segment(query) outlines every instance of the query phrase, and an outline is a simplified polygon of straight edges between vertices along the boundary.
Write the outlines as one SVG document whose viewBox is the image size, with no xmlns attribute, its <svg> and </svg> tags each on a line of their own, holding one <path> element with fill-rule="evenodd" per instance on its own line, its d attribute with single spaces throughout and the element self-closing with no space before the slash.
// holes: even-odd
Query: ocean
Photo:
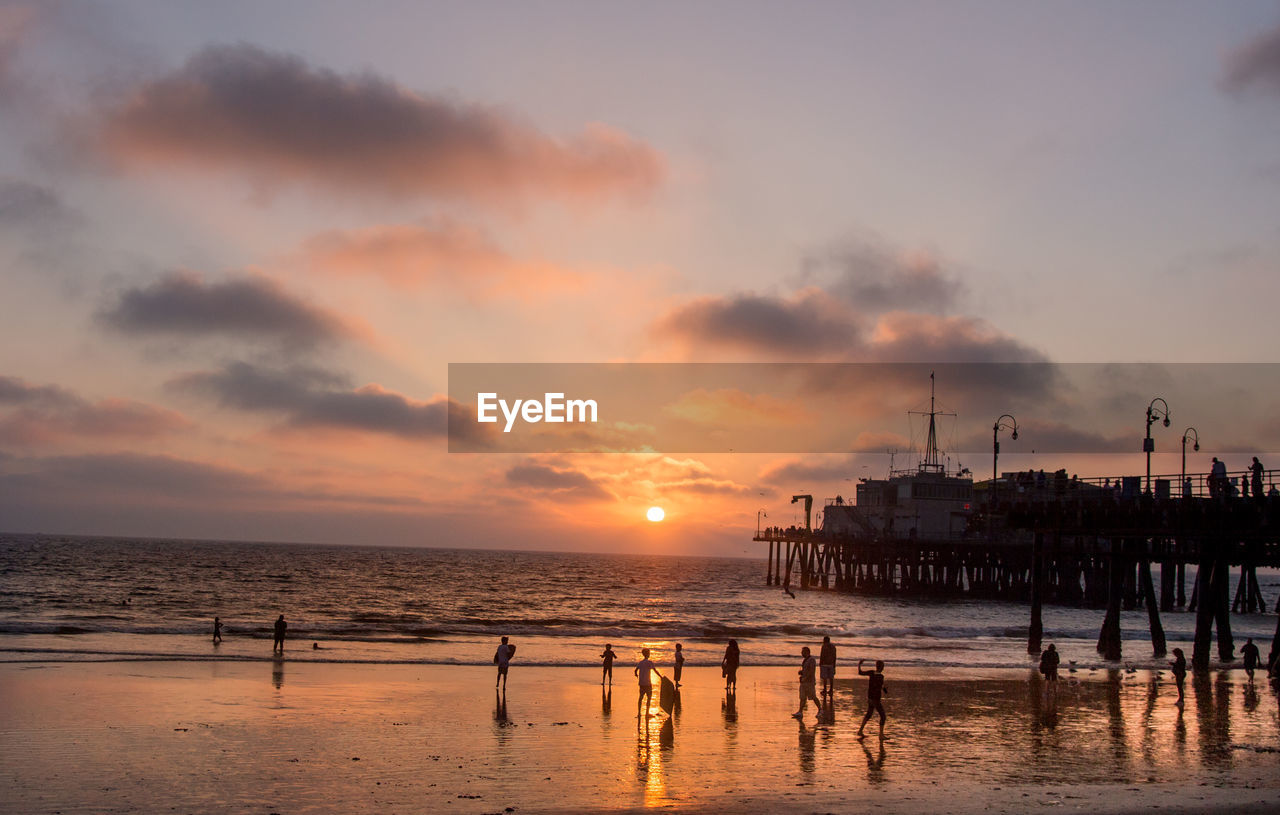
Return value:
<svg viewBox="0 0 1280 815">
<path fill-rule="evenodd" d="M 161 660 L 269 660 L 272 624 L 280 613 L 288 620 L 288 658 L 328 662 L 490 664 L 500 636 L 509 636 L 518 649 L 514 665 L 598 666 L 604 644 L 611 644 L 624 665 L 637 661 L 640 647 L 650 647 L 658 663 L 670 663 L 675 643 L 681 642 L 689 665 L 718 665 L 729 637 L 739 640 L 744 666 L 795 664 L 799 649 L 831 635 L 843 661 L 880 658 L 899 668 L 1023 668 L 1035 665 L 1026 652 L 1027 606 L 984 601 L 918 601 L 814 591 L 798 592 L 795 600 L 764 584 L 765 560 L 420 548 L 371 547 L 0 534 L 0 661 Z M 1044 611 L 1045 642 L 1055 642 L 1067 668 L 1092 669 L 1104 666 L 1094 648 L 1102 617 L 1101 610 L 1047 606 Z M 1145 612 L 1139 609 L 1122 614 L 1125 662 L 1136 667 L 1164 667 L 1151 657 Z M 1266 655 L 1276 624 L 1275 614 L 1232 615 L 1237 647 L 1252 636 Z M 1191 644 L 1195 615 L 1178 611 L 1162 616 L 1170 647 Z M 1280 594 L 1280 577 L 1259 573 L 1264 595 L 1271 604 Z M 210 643 L 215 614 L 224 622 L 222 645 Z"/>
</svg>

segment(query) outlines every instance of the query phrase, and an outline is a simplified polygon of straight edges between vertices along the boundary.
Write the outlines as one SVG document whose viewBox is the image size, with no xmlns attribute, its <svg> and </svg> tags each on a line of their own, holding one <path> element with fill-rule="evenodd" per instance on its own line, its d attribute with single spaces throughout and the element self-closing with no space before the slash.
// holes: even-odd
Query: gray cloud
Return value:
<svg viewBox="0 0 1280 815">
<path fill-rule="evenodd" d="M 1235 49 L 1227 57 L 1222 81 L 1223 87 L 1230 91 L 1239 92 L 1252 87 L 1280 95 L 1280 25 L 1277 26 Z"/>
<path fill-rule="evenodd" d="M 586 474 L 574 469 L 553 467 L 541 464 L 527 463 L 514 466 L 505 473 L 506 482 L 515 487 L 530 489 L 564 500 L 587 501 L 610 501 L 615 499 L 611 493 Z"/>
<path fill-rule="evenodd" d="M 298 299 L 267 278 L 255 276 L 233 278 L 218 282 L 205 282 L 200 276 L 190 273 L 172 273 L 148 285 L 124 290 L 114 303 L 99 312 L 98 317 L 106 326 L 133 335 L 223 336 L 275 340 L 292 347 L 307 347 L 349 335 L 350 331 L 336 315 Z"/>
<path fill-rule="evenodd" d="M 189 373 L 170 381 L 171 388 L 211 398 L 223 406 L 251 412 L 264 412 L 282 415 L 288 426 L 299 428 L 332 428 L 388 434 L 413 439 L 439 438 L 446 435 L 450 421 L 469 432 L 482 433 L 468 408 L 442 396 L 423 403 L 374 385 L 353 388 L 346 377 L 321 369 L 305 367 L 272 370 L 237 361 L 229 364 L 220 370 Z"/>
<path fill-rule="evenodd" d="M 133 439 L 160 436 L 189 426 L 189 422 L 177 412 L 127 399 L 109 399 L 93 402 L 62 388 L 51 385 L 32 385 L 19 378 L 0 376 L 0 441 L 16 445 L 32 445 L 51 442 L 68 436 Z"/>
<path fill-rule="evenodd" d="M 60 230 L 79 227 L 83 221 L 82 216 L 65 205 L 57 194 L 50 188 L 13 178 L 0 179 L 0 228 L 21 230 L 47 234 Z"/>
<path fill-rule="evenodd" d="M 579 196 L 646 192 L 657 184 L 664 170 L 661 158 L 652 148 L 616 130 L 597 125 L 572 138 L 560 141 L 501 111 L 451 99 L 417 94 L 371 72 L 344 75 L 311 66 L 298 57 L 243 44 L 210 46 L 191 57 L 181 69 L 140 86 L 100 121 L 101 147 L 121 161 L 145 164 L 184 164 L 243 169 L 260 181 L 306 181 L 345 191 L 357 190 L 385 194 L 509 199 L 527 193 Z"/>
<path fill-rule="evenodd" d="M 679 307 L 661 319 L 655 327 L 659 334 L 684 340 L 692 343 L 731 347 L 749 351 L 799 356 L 847 352 L 859 345 L 859 334 L 856 316 L 818 292 L 809 291 L 792 298 L 751 294 L 702 297 Z"/>
<path fill-rule="evenodd" d="M 866 242 L 850 244 L 806 257 L 802 264 L 803 276 L 831 280 L 823 287 L 832 294 L 847 299 L 859 312 L 873 314 L 896 310 L 945 314 L 954 307 L 965 288 L 959 279 L 944 273 L 936 257 L 929 254 L 895 255 L 883 247 Z"/>
</svg>

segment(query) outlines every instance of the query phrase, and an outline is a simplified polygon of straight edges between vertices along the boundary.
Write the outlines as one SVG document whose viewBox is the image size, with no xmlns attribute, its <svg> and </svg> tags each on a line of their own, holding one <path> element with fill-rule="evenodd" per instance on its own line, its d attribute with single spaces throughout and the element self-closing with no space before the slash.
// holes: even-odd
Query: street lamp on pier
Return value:
<svg viewBox="0 0 1280 815">
<path fill-rule="evenodd" d="M 996 421 L 993 426 L 993 486 L 998 477 L 998 457 L 1000 449 L 1000 445 L 998 439 L 998 431 L 1003 428 L 1012 430 L 1011 439 L 1016 441 L 1018 438 L 1016 418 L 1009 414 L 1002 414 Z M 1008 419 L 1007 423 L 1003 420 Z"/>
<path fill-rule="evenodd" d="M 1184 497 L 1192 497 L 1187 492 L 1185 485 L 1186 483 L 1186 447 L 1189 440 L 1193 440 L 1194 444 L 1193 451 L 1198 452 L 1200 448 L 1198 436 L 1198 431 L 1193 427 L 1189 427 L 1185 429 L 1181 439 L 1181 448 L 1182 452 L 1181 461 L 1181 479 L 1179 487 Z"/>
<path fill-rule="evenodd" d="M 1144 440 L 1143 449 L 1146 454 L 1146 492 L 1151 493 L 1151 454 L 1154 450 L 1154 441 L 1151 436 L 1151 425 L 1160 419 L 1165 427 L 1170 427 L 1169 407 L 1163 398 L 1155 397 L 1148 406 L 1146 413 L 1146 434 Z M 1162 407 L 1157 407 L 1158 402 Z"/>
</svg>

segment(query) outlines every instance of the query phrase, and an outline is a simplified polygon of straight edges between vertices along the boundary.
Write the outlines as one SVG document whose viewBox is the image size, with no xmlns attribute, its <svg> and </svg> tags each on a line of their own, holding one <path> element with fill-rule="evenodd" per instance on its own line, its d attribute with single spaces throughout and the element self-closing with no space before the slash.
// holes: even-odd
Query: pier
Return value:
<svg viewBox="0 0 1280 815">
<path fill-rule="evenodd" d="M 1267 612 L 1269 605 L 1258 586 L 1257 568 L 1280 568 L 1280 470 L 1264 471 L 1262 495 L 1234 496 L 1229 479 L 1212 481 L 1209 474 L 1146 477 L 1155 490 L 1141 491 L 1141 478 L 1099 479 L 1067 478 L 1065 473 L 1018 473 L 978 484 L 944 475 L 924 473 L 859 484 L 856 505 L 837 498 L 825 503 L 821 528 L 795 526 L 759 528 L 753 540 L 768 544 L 767 584 L 783 587 L 916 597 L 969 597 L 1031 604 L 1028 651 L 1038 653 L 1041 643 L 1040 609 L 1044 602 L 1106 609 L 1097 647 L 1106 660 L 1121 660 L 1120 610 L 1147 609 L 1154 657 L 1166 655 L 1160 614 L 1182 607 L 1197 614 L 1192 666 L 1206 668 L 1215 631 L 1220 661 L 1235 659 L 1229 613 Z M 1158 587 L 1151 566 L 1159 567 Z"/>
</svg>

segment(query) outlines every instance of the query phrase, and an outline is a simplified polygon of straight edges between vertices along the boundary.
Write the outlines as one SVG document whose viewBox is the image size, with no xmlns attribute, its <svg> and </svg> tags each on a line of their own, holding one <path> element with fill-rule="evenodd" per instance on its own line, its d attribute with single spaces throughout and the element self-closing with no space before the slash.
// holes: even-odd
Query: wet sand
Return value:
<svg viewBox="0 0 1280 815">
<path fill-rule="evenodd" d="M 176 662 L 30 663 L 0 664 L 0 778 L 4 784 L 2 812 L 468 813 L 670 809 L 691 812 L 1019 812 L 1046 807 L 1095 812 L 1199 812 L 1230 806 L 1263 813 L 1280 807 L 1280 713 L 1275 692 L 1262 681 L 1250 688 L 1241 671 L 1216 672 L 1189 683 L 1186 707 L 1179 713 L 1169 675 L 1098 671 L 1063 682 L 1055 707 L 1045 705 L 1038 677 L 1028 671 L 887 673 L 889 723 L 882 743 L 872 722 L 865 740 L 855 738 L 865 703 L 865 683 L 842 664 L 833 719 L 817 724 L 812 705 L 802 723 L 789 717 L 796 707 L 795 668 L 744 668 L 736 697 L 728 705 L 718 669 L 687 669 L 677 715 L 636 720 L 636 690 L 630 667 L 618 665 L 612 694 L 602 693 L 597 669 L 513 666 L 505 701 L 494 693 L 492 669 L 470 666 L 291 663 L 288 659 L 255 663 Z"/>
</svg>

